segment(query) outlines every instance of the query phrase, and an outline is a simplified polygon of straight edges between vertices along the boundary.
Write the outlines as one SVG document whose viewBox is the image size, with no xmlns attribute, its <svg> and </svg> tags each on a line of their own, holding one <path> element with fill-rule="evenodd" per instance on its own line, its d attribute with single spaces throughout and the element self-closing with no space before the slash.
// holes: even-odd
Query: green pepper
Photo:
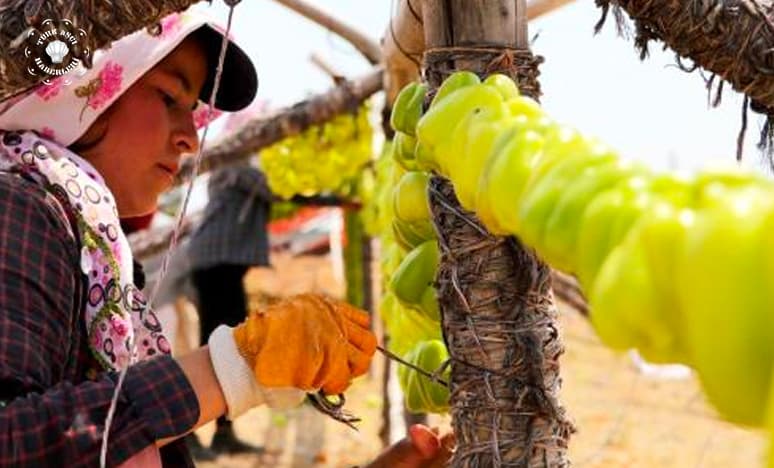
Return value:
<svg viewBox="0 0 774 468">
<path fill-rule="evenodd" d="M 391 125 L 395 130 L 406 134 L 413 137 L 415 133 L 416 126 L 422 114 L 423 104 L 428 87 L 424 84 L 414 82 L 405 86 L 398 95 L 394 103 L 390 121 Z"/>
<path fill-rule="evenodd" d="M 431 221 L 427 219 L 410 222 L 403 221 L 397 218 L 393 218 L 392 225 L 392 231 L 396 241 L 405 251 L 410 251 L 426 241 L 435 239 L 435 231 Z"/>
<path fill-rule="evenodd" d="M 454 183 L 455 193 L 462 207 L 470 211 L 475 209 L 475 200 L 479 185 L 479 180 L 490 154 L 512 138 L 518 130 L 519 121 L 512 118 L 493 120 L 479 114 L 470 114 L 466 125 L 459 125 L 453 140 L 452 146 L 460 150 L 459 155 L 449 160 L 446 165 L 449 177 Z"/>
<path fill-rule="evenodd" d="M 691 348 L 691 357 L 709 400 L 731 422 L 758 426 L 763 424 L 774 359 L 774 329 L 771 325 L 772 305 L 765 300 L 764 286 L 767 279 L 760 277 L 765 270 L 766 252 L 771 250 L 770 232 L 763 231 L 764 222 L 774 209 L 774 193 L 751 184 L 750 188 L 726 188 L 704 202 L 697 210 L 695 227 L 688 232 L 684 255 L 678 259 L 677 283 L 680 288 L 680 303 L 688 325 L 686 331 Z"/>
<path fill-rule="evenodd" d="M 496 120 L 507 115 L 507 110 L 501 95 L 494 87 L 479 84 L 458 89 L 447 96 L 423 115 L 417 125 L 417 137 L 419 142 L 431 153 L 440 170 L 441 174 L 448 176 L 448 163 L 460 157 L 461 148 L 453 147 L 451 136 L 455 134 L 457 126 L 472 114 L 479 114 L 478 118 Z"/>
<path fill-rule="evenodd" d="M 617 159 L 617 155 L 611 152 L 602 152 L 598 153 L 582 153 L 572 154 L 557 163 L 539 177 L 532 177 L 527 185 L 525 194 L 519 207 L 518 218 L 521 229 L 518 235 L 525 243 L 539 250 L 544 246 L 543 241 L 546 235 L 546 222 L 552 210 L 565 190 L 565 186 L 581 175 L 582 171 L 598 166 L 614 163 Z"/>
<path fill-rule="evenodd" d="M 407 171 L 413 171 L 417 170 L 417 164 L 414 152 L 416 145 L 416 138 L 402 132 L 396 132 L 393 141 L 394 143 L 392 153 L 394 159 L 401 167 Z"/>
<path fill-rule="evenodd" d="M 409 367 L 402 366 L 398 368 L 399 382 L 404 393 L 408 411 L 416 413 L 443 413 L 448 411 L 449 389 L 433 381 Z M 437 371 L 448 358 L 448 353 L 443 343 L 439 340 L 427 340 L 418 343 L 410 352 L 403 356 L 404 360 L 421 369 L 431 373 Z M 440 377 L 448 382 L 450 372 L 448 368 Z"/>
<path fill-rule="evenodd" d="M 415 171 L 405 173 L 393 190 L 393 207 L 395 216 L 402 221 L 407 222 L 412 222 L 430 219 L 430 211 L 427 190 L 428 190 L 429 176 L 427 173 Z"/>
<path fill-rule="evenodd" d="M 488 76 L 483 82 L 486 85 L 491 86 L 498 90 L 503 97 L 504 100 L 509 100 L 514 99 L 520 96 L 520 92 L 515 82 L 509 77 L 503 74 L 496 73 Z"/>
<path fill-rule="evenodd" d="M 495 234 L 515 234 L 519 232 L 518 219 L 518 209 L 525 186 L 530 177 L 535 160 L 541 156 L 544 140 L 540 133 L 527 129 L 516 134 L 507 142 L 490 155 L 479 179 L 475 205 L 477 215 L 488 229 Z"/>
<path fill-rule="evenodd" d="M 428 286 L 432 285 L 439 262 L 438 246 L 434 239 L 423 243 L 408 253 L 390 280 L 390 290 L 401 303 L 412 306 L 420 304 L 422 300 L 422 296 Z"/>
<path fill-rule="evenodd" d="M 648 183 L 648 177 L 641 175 L 628 179 L 623 180 L 615 186 L 602 192 L 591 200 L 582 217 L 578 235 L 576 265 L 573 270 L 585 291 L 590 291 L 600 267 L 613 248 L 619 244 L 632 225 L 652 202 L 653 198 L 647 191 Z"/>
<path fill-rule="evenodd" d="M 480 78 L 475 73 L 468 71 L 457 71 L 446 78 L 438 89 L 430 104 L 429 109 L 434 107 L 448 96 L 454 92 L 465 87 L 481 83 Z"/>
<path fill-rule="evenodd" d="M 562 185 L 562 192 L 545 220 L 545 225 L 539 245 L 542 257 L 555 267 L 564 271 L 571 271 L 577 263 L 577 241 L 584 212 L 593 198 L 604 190 L 613 186 L 623 179 L 632 176 L 637 173 L 645 173 L 646 169 L 642 166 L 618 160 L 612 160 L 606 163 L 585 168 L 569 178 L 566 184 Z"/>
</svg>

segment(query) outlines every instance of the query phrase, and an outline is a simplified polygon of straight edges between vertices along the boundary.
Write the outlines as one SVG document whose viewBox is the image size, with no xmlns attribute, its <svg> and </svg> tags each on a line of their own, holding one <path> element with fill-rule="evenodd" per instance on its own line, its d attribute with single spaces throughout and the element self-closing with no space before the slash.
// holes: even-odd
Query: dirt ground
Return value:
<svg viewBox="0 0 774 468">
<path fill-rule="evenodd" d="M 561 362 L 563 378 L 562 401 L 575 421 L 578 431 L 571 439 L 570 456 L 574 467 L 705 467 L 762 467 L 766 440 L 761 433 L 743 429 L 720 421 L 705 402 L 694 377 L 671 379 L 658 378 L 638 371 L 630 355 L 613 353 L 601 346 L 584 318 L 568 308 L 562 307 L 562 323 L 566 352 Z M 372 376 L 359 380 L 347 393 L 347 407 L 363 419 L 357 432 L 323 416 L 307 406 L 285 413 L 256 408 L 235 422 L 237 432 L 243 438 L 267 448 L 263 456 L 220 456 L 216 463 L 199 463 L 203 468 L 226 467 L 242 468 L 265 467 L 344 467 L 364 463 L 381 449 L 378 433 L 381 423 L 380 369 L 383 361 L 377 357 Z M 341 294 L 343 287 L 335 277 L 328 257 L 295 257 L 276 255 L 273 259 L 276 271 L 256 270 L 248 276 L 248 286 L 254 306 L 270 298 L 310 290 Z M 205 444 L 209 442 L 213 428 L 209 426 L 197 432 Z M 432 421 L 445 426 L 449 420 L 435 417 Z"/>
</svg>

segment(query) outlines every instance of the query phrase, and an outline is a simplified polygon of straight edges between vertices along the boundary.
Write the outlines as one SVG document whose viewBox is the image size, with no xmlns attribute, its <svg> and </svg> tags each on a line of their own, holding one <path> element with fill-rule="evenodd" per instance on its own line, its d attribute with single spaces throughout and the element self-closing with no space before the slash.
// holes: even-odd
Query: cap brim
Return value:
<svg viewBox="0 0 774 468">
<path fill-rule="evenodd" d="M 227 47 L 220 84 L 215 101 L 215 108 L 222 111 L 231 112 L 238 111 L 250 105 L 256 96 L 258 85 L 258 79 L 256 70 L 249 56 L 238 46 L 229 39 Z M 209 102 L 213 87 L 223 34 L 212 26 L 207 23 L 193 33 L 200 37 L 206 52 L 208 63 L 208 74 L 199 98 L 204 102 Z"/>
</svg>

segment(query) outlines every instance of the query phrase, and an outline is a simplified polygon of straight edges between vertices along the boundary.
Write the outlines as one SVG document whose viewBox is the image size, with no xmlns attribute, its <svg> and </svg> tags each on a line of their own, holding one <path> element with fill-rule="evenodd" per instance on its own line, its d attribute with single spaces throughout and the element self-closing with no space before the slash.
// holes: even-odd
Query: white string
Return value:
<svg viewBox="0 0 774 468">
<path fill-rule="evenodd" d="M 192 192 L 195 179 L 199 171 L 209 128 L 211 121 L 217 93 L 219 89 L 232 22 L 234 8 L 238 2 L 226 2 L 229 6 L 229 11 L 226 29 L 222 41 L 212 91 L 210 95 L 206 121 L 196 157 L 194 161 L 194 168 L 190 178 L 182 205 L 177 217 L 174 230 L 171 237 L 169 246 L 164 256 L 160 270 L 151 293 L 146 300 L 145 308 L 150 307 L 158 292 L 161 284 L 167 272 L 171 256 L 177 246 L 185 215 Z M 136 344 L 132 341 L 131 346 L 133 351 L 129 364 L 122 369 L 119 375 L 105 422 L 100 453 L 100 468 L 106 468 L 106 462 L 109 433 L 115 412 L 119 395 L 128 369 L 136 360 Z"/>
</svg>

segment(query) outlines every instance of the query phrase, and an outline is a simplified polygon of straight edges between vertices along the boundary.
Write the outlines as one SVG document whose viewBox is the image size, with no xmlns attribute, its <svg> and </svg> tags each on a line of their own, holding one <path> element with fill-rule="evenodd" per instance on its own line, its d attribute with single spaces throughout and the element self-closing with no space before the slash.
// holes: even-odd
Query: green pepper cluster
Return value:
<svg viewBox="0 0 774 468">
<path fill-rule="evenodd" d="M 414 149 L 410 157 L 402 155 L 420 170 L 431 170 L 450 179 L 462 206 L 475 213 L 492 233 L 517 236 L 554 267 L 575 274 L 590 301 L 592 323 L 603 342 L 617 350 L 635 348 L 653 362 L 682 362 L 695 368 L 710 402 L 731 422 L 774 428 L 774 238 L 774 184 L 763 176 L 737 168 L 708 168 L 691 175 L 660 172 L 622 159 L 612 148 L 548 117 L 536 101 L 521 95 L 515 83 L 503 75 L 493 75 L 482 81 L 470 72 L 451 74 L 423 113 L 424 87 L 409 85 L 397 100 L 406 104 L 392 118 L 397 130 L 413 138 Z"/>
<path fill-rule="evenodd" d="M 336 193 L 348 195 L 347 191 L 352 181 L 358 179 L 365 165 L 369 163 L 372 155 L 373 131 L 368 117 L 369 107 L 364 104 L 353 114 L 341 114 L 325 124 L 312 127 L 297 135 L 286 138 L 261 151 L 259 161 L 272 192 L 286 199 L 290 199 L 295 195 L 311 196 L 323 193 Z"/>
<path fill-rule="evenodd" d="M 432 373 L 449 357 L 441 339 L 438 306 L 433 283 L 438 263 L 438 254 L 434 230 L 431 223 L 427 193 L 428 173 L 409 171 L 399 163 L 394 149 L 396 144 L 388 141 L 375 164 L 376 172 L 372 194 L 363 211 L 368 214 L 367 231 L 380 239 L 380 265 L 383 295 L 378 309 L 389 336 L 388 346 L 391 351 L 414 365 Z M 400 384 L 410 411 L 427 413 L 447 411 L 448 389 L 404 366 L 398 368 Z"/>
</svg>

